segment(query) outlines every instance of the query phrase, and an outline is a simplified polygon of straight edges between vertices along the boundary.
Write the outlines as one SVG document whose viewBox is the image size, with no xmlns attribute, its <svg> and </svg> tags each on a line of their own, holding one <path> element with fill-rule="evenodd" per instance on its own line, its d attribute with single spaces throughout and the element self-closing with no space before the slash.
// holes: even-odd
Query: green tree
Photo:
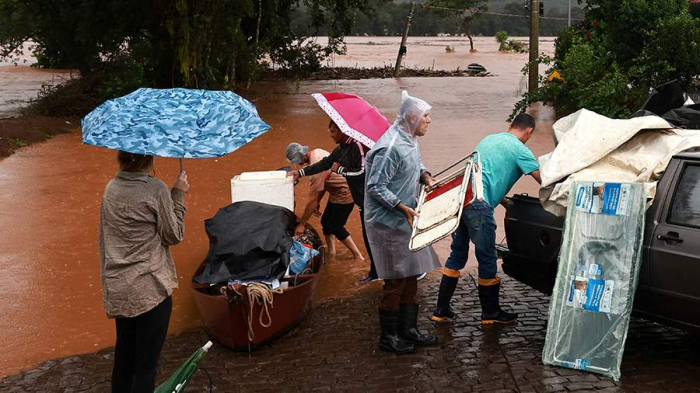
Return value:
<svg viewBox="0 0 700 393">
<path fill-rule="evenodd" d="M 509 40 L 507 31 L 500 31 L 496 33 L 495 39 L 499 44 L 499 51 L 510 51 L 514 52 L 523 53 L 528 52 L 523 42 L 513 39 Z"/>
<path fill-rule="evenodd" d="M 690 10 L 690 14 L 695 18 L 700 18 L 700 2 L 698 1 L 693 1 L 689 4 Z"/>
<path fill-rule="evenodd" d="M 683 12 L 678 15 L 661 21 L 658 26 L 648 32 L 641 54 L 634 58 L 631 72 L 637 82 L 649 84 L 655 86 L 673 79 L 678 79 L 685 88 L 689 88 L 696 77 L 700 76 L 700 20 L 692 18 L 689 13 Z"/>
<path fill-rule="evenodd" d="M 615 58 L 627 67 L 639 53 L 643 50 L 648 33 L 656 28 L 664 19 L 688 12 L 688 0 L 588 0 L 586 8 L 586 18 L 589 23 L 596 21 L 595 32 L 601 40 L 601 45 L 615 54 Z"/>
<path fill-rule="evenodd" d="M 0 0 L 0 55 L 11 56 L 21 49 L 21 42 L 33 41 L 39 67 L 77 68 L 84 77 L 113 70 L 112 66 L 121 59 L 123 64 L 138 64 L 135 70 L 141 72 L 146 85 L 159 86 L 224 87 L 236 80 L 246 80 L 255 75 L 259 62 L 266 58 L 280 66 L 294 70 L 318 67 L 326 56 L 344 51 L 343 36 L 350 32 L 357 12 L 369 9 L 370 0 L 108 0 L 96 1 L 74 0 Z M 308 12 L 309 27 L 313 33 L 323 29 L 329 37 L 328 44 L 321 45 L 292 28 L 292 16 L 300 6 Z"/>
<path fill-rule="evenodd" d="M 585 20 L 582 24 L 560 32 L 555 44 L 555 58 L 541 58 L 538 62 L 550 65 L 550 71 L 557 70 L 562 78 L 549 81 L 541 79 L 541 86 L 533 95 L 525 94 L 514 110 L 513 115 L 525 109 L 529 104 L 539 101 L 556 105 L 559 114 L 566 114 L 582 108 L 587 108 L 613 118 L 625 118 L 637 109 L 652 87 L 677 78 L 685 88 L 690 88 L 700 75 L 700 21 L 690 16 L 687 0 L 589 0 L 586 9 Z"/>
<path fill-rule="evenodd" d="M 511 3 L 506 3 L 504 6 L 503 12 L 507 14 L 522 15 L 524 16 L 529 14 L 528 13 L 523 2 L 509 2 Z"/>
<path fill-rule="evenodd" d="M 475 19 L 479 17 L 479 13 L 488 9 L 486 0 L 438 0 L 427 3 L 431 6 L 437 7 L 435 9 L 440 11 L 440 8 L 445 8 L 444 12 L 454 25 L 458 34 L 466 34 L 470 42 L 470 50 L 475 51 L 473 40 L 472 26 Z"/>
<path fill-rule="evenodd" d="M 495 38 L 496 40 L 499 44 L 499 51 L 506 51 L 508 48 L 507 44 L 508 36 L 508 32 L 506 31 L 500 31 L 496 33 Z"/>
</svg>

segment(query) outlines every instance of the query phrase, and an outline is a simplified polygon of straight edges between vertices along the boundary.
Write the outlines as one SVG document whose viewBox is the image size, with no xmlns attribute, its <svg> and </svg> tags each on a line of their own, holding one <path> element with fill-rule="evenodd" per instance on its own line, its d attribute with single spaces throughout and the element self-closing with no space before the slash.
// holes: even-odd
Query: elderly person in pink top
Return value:
<svg viewBox="0 0 700 393">
<path fill-rule="evenodd" d="M 103 287 L 104 305 L 108 317 L 116 320 L 116 342 L 112 381 L 112 392 L 153 392 L 160 353 L 166 337 L 172 308 L 171 293 L 178 285 L 174 262 L 170 253 L 169 246 L 181 243 L 184 233 L 185 199 L 189 186 L 185 172 L 180 173 L 171 190 L 163 181 L 149 175 L 153 172 L 153 157 L 119 151 L 118 156 L 120 171 L 107 185 L 102 200 L 99 237 Z"/>
</svg>

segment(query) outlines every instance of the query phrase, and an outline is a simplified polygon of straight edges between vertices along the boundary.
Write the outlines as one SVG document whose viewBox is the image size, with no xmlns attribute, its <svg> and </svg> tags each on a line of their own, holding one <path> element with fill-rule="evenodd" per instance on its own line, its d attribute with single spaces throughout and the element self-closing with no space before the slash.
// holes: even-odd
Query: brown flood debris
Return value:
<svg viewBox="0 0 700 393">
<path fill-rule="evenodd" d="M 394 68 L 387 66 L 382 67 L 361 68 L 355 67 L 323 67 L 318 71 L 309 73 L 303 75 L 304 79 L 317 80 L 323 80 L 342 79 L 346 80 L 375 79 L 393 78 Z M 431 68 L 403 68 L 400 72 L 400 77 L 478 77 L 493 76 L 488 72 L 470 72 L 465 69 L 444 70 Z M 295 77 L 286 70 L 266 70 L 261 73 L 262 80 L 288 79 Z"/>
</svg>

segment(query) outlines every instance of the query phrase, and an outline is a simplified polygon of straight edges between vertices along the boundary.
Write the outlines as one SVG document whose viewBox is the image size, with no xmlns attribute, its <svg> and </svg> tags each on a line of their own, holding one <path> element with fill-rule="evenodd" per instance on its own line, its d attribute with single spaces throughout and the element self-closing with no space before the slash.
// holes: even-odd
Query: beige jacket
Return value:
<svg viewBox="0 0 700 393">
<path fill-rule="evenodd" d="M 108 317 L 134 317 L 150 310 L 167 298 L 178 285 L 174 262 L 168 247 L 182 241 L 184 233 L 184 217 L 186 210 L 184 204 L 185 192 L 176 189 L 170 190 L 165 183 L 144 173 L 120 172 L 107 185 L 103 197 L 100 218 L 100 255 L 102 270 L 104 305 Z"/>
</svg>

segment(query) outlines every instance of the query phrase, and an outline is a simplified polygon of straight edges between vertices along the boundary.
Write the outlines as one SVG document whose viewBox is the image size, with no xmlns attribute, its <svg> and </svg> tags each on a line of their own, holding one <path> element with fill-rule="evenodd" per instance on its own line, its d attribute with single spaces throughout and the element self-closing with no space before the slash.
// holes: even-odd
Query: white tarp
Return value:
<svg viewBox="0 0 700 393">
<path fill-rule="evenodd" d="M 559 120 L 553 125 L 555 136 L 559 143 L 553 152 L 539 158 L 543 186 L 540 192 L 540 200 L 545 209 L 562 217 L 565 213 L 571 185 L 574 181 L 621 182 L 637 182 L 644 183 L 645 195 L 650 198 L 654 197 L 658 180 L 673 155 L 686 150 L 700 147 L 700 130 L 673 129 L 669 123 L 657 116 L 648 116 L 624 120 L 612 119 L 584 109 Z"/>
</svg>

